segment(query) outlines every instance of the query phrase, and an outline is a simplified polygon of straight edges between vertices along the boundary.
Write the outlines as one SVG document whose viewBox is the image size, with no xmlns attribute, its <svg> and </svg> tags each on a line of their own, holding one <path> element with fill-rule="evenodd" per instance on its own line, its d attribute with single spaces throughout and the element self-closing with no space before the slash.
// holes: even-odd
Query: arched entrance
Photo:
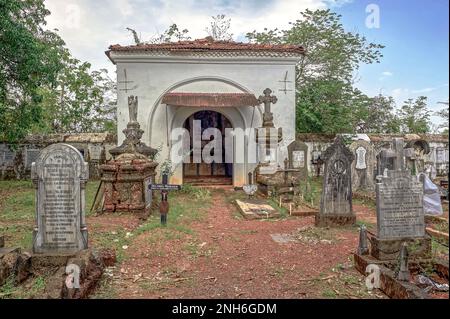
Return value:
<svg viewBox="0 0 450 319">
<path fill-rule="evenodd" d="M 203 184 L 214 185 L 233 185 L 233 163 L 227 163 L 226 159 L 225 140 L 225 130 L 233 127 L 228 118 L 221 113 L 210 110 L 203 110 L 194 113 L 185 120 L 183 127 L 189 132 L 191 149 L 190 148 L 189 163 L 183 163 L 183 182 L 195 185 Z M 211 143 L 216 137 L 212 135 L 204 136 L 205 130 L 209 129 L 217 129 L 213 131 L 218 133 L 217 137 L 220 141 L 220 150 L 217 146 L 209 150 L 208 143 L 211 147 Z M 209 161 L 203 157 L 205 153 L 217 159 L 217 161 Z M 204 141 L 203 139 L 198 144 L 194 143 L 194 138 L 198 138 L 201 136 L 207 137 Z M 197 160 L 195 160 L 195 154 L 200 154 L 200 157 L 197 155 Z M 198 159 L 202 160 L 199 163 Z"/>
</svg>

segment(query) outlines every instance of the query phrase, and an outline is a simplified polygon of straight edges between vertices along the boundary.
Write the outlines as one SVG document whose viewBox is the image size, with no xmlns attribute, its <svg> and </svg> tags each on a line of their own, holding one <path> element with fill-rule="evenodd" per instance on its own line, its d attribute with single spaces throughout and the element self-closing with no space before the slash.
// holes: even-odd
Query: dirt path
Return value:
<svg viewBox="0 0 450 319">
<path fill-rule="evenodd" d="M 205 219 L 191 224 L 192 233 L 185 236 L 155 236 L 150 231 L 136 236 L 127 248 L 125 260 L 114 270 L 112 279 L 109 284 L 117 297 L 124 298 L 357 298 L 383 297 L 367 294 L 362 281 L 363 277 L 353 269 L 350 255 L 356 249 L 358 233 L 356 227 L 328 231 L 328 240 L 320 240 L 312 227 L 315 218 L 288 218 L 277 221 L 248 221 L 236 217 L 236 208 L 225 200 L 225 196 L 231 194 L 216 190 L 212 195 L 212 207 L 208 209 Z M 280 237 L 297 240 L 283 243 L 277 242 L 272 238 L 272 234 L 285 234 Z M 301 239 L 296 238 L 297 234 L 302 234 Z"/>
</svg>

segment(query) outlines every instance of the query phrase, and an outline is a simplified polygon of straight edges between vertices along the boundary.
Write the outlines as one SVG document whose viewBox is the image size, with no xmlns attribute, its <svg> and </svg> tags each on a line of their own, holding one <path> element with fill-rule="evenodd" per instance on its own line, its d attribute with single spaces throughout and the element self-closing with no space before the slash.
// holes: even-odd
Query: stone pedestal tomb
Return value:
<svg viewBox="0 0 450 319">
<path fill-rule="evenodd" d="M 88 179 L 88 165 L 79 151 L 72 146 L 65 144 L 53 144 L 42 150 L 37 159 L 32 165 L 32 178 L 36 191 L 36 224 L 33 234 L 33 252 L 49 254 L 73 254 L 88 247 L 87 229 L 85 221 L 85 186 Z"/>
<path fill-rule="evenodd" d="M 131 212 L 137 214 L 142 218 L 146 218 L 150 212 L 153 195 L 148 193 L 148 185 L 154 183 L 155 174 L 155 169 L 158 164 L 149 158 L 154 156 L 157 151 L 141 142 L 141 138 L 143 133 L 137 120 L 138 104 L 138 97 L 130 96 L 128 100 L 130 119 L 126 129 L 122 130 L 126 138 L 120 146 L 110 150 L 113 159 L 100 167 L 102 174 L 102 181 L 104 189 L 104 197 L 103 212 Z"/>
</svg>

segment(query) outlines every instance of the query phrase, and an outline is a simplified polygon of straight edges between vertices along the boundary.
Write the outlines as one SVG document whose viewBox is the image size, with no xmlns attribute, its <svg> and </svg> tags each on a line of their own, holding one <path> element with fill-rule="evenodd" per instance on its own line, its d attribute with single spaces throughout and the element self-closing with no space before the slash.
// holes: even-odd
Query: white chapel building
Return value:
<svg viewBox="0 0 450 319">
<path fill-rule="evenodd" d="M 217 41 L 207 38 L 192 41 L 158 44 L 143 44 L 126 46 L 116 45 L 110 46 L 106 54 L 117 67 L 117 77 L 118 99 L 117 104 L 118 140 L 119 146 L 124 138 L 122 132 L 128 121 L 128 96 L 133 95 L 139 97 L 138 121 L 144 132 L 142 141 L 151 147 L 161 149 L 156 161 L 161 162 L 171 157 L 171 130 L 180 126 L 190 131 L 194 120 L 201 120 L 202 129 L 208 127 L 215 127 L 223 132 L 225 128 L 239 128 L 244 129 L 261 127 L 264 109 L 264 104 L 258 104 L 257 100 L 266 88 L 270 88 L 278 100 L 271 108 L 275 127 L 282 127 L 283 138 L 279 145 L 277 159 L 281 166 L 287 155 L 287 147 L 295 138 L 295 77 L 296 65 L 305 52 L 301 46 L 257 44 Z M 244 159 L 244 163 L 196 163 L 175 165 L 169 182 L 179 184 L 187 182 L 204 181 L 219 181 L 239 187 L 246 183 L 248 172 L 253 171 L 256 165 Z M 246 145 L 234 146 L 233 152 L 241 154 L 246 158 L 248 150 Z"/>
</svg>

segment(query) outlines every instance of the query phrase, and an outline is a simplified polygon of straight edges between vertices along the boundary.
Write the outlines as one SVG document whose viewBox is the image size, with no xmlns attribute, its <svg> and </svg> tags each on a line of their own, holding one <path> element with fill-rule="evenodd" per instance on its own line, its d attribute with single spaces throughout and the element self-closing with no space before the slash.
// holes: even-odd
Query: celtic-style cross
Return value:
<svg viewBox="0 0 450 319">
<path fill-rule="evenodd" d="M 263 127 L 274 127 L 273 120 L 273 115 L 271 111 L 271 103 L 274 104 L 277 102 L 277 97 L 273 95 L 274 96 L 271 96 L 272 90 L 268 88 L 267 88 L 263 91 L 264 95 L 259 96 L 258 100 L 259 104 L 264 103 L 263 125 Z"/>
</svg>

